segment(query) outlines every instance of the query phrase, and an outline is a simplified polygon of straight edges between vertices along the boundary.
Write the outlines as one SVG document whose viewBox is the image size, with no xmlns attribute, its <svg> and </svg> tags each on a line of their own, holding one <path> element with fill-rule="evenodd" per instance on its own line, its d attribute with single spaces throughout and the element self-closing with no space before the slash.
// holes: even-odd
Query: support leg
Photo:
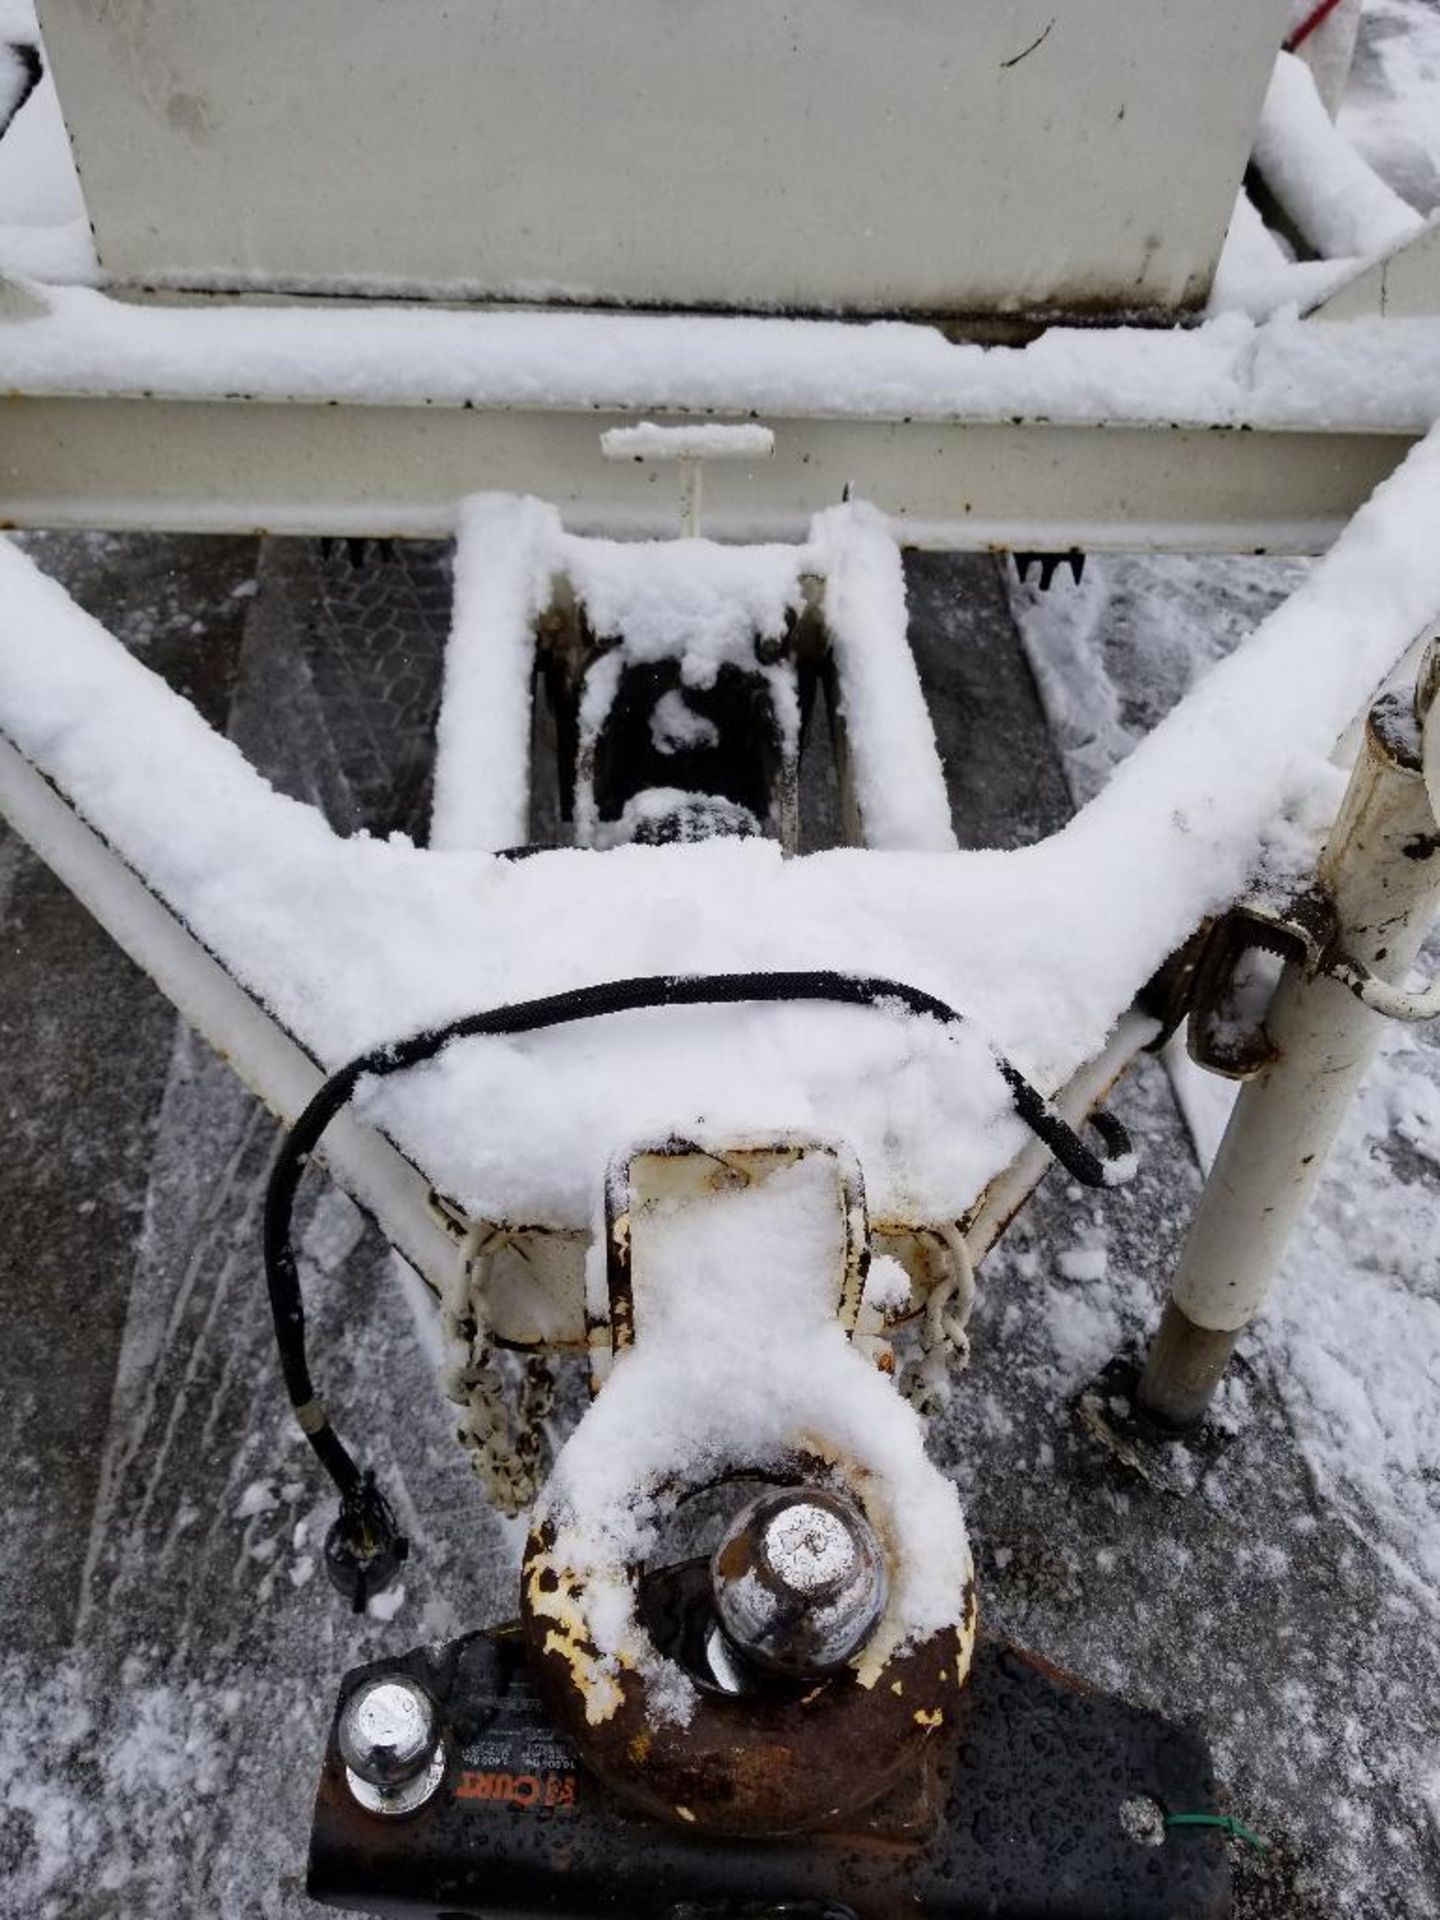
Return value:
<svg viewBox="0 0 1440 1920">
<path fill-rule="evenodd" d="M 1340 981 L 1290 963 L 1282 976 L 1265 1022 L 1276 1056 L 1241 1092 L 1186 1241 L 1163 1320 L 1147 1358 L 1139 1389 L 1140 1405 L 1155 1422 L 1178 1431 L 1200 1422 L 1239 1336 L 1263 1306 L 1292 1234 L 1316 1186 L 1346 1110 L 1378 1047 L 1384 1021 Z M 1402 982 L 1440 905 L 1440 832 L 1426 792 L 1418 728 L 1406 702 L 1387 697 L 1371 712 L 1362 750 L 1319 870 L 1334 903 L 1342 952 L 1384 979 Z"/>
</svg>

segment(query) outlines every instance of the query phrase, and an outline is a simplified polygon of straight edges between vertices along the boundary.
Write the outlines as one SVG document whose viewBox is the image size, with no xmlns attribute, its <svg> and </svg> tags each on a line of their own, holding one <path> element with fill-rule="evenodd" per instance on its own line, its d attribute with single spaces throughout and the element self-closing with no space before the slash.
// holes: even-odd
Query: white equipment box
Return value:
<svg viewBox="0 0 1440 1920">
<path fill-rule="evenodd" d="M 147 0 L 147 5 L 43 0 L 39 11 L 105 272 L 116 284 L 879 314 L 1167 315 L 1197 306 L 1207 293 L 1286 18 L 1286 0 L 666 0 L 302 0 Z"/>
</svg>

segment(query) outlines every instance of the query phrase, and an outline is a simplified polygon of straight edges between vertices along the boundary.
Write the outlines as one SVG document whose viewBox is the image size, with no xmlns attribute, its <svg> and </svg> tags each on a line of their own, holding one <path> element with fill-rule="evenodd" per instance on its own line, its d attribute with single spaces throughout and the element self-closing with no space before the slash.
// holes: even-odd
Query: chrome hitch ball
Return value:
<svg viewBox="0 0 1440 1920">
<path fill-rule="evenodd" d="M 804 1487 L 766 1493 L 747 1505 L 733 1520 L 712 1557 L 711 1573 L 716 1611 L 726 1638 L 745 1662 L 793 1678 L 819 1677 L 840 1669 L 866 1645 L 885 1611 L 889 1589 L 884 1556 L 872 1526 L 854 1501 L 822 1489 Z"/>
</svg>

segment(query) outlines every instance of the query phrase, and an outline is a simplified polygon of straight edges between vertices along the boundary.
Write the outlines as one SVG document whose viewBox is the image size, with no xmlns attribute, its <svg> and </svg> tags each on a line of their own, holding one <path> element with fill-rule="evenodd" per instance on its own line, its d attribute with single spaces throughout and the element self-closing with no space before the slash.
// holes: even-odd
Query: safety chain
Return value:
<svg viewBox="0 0 1440 1920">
<path fill-rule="evenodd" d="M 463 1409 L 457 1436 L 468 1451 L 488 1502 L 507 1517 L 514 1517 L 533 1505 L 545 1477 L 545 1424 L 554 1408 L 556 1382 L 553 1367 L 543 1354 L 523 1354 L 495 1347 L 490 1340 L 484 1298 L 494 1251 L 493 1244 L 475 1256 L 469 1271 L 466 1303 L 457 1311 L 442 1309 L 442 1326 L 450 1358 L 442 1378 L 447 1397 Z"/>
<path fill-rule="evenodd" d="M 963 1233 L 952 1225 L 936 1230 L 948 1257 L 949 1272 L 927 1295 L 920 1331 L 920 1357 L 906 1381 L 904 1396 L 923 1418 L 946 1409 L 953 1393 L 953 1374 L 962 1370 L 969 1360 L 970 1344 L 967 1328 L 975 1297 L 974 1266 Z"/>
<path fill-rule="evenodd" d="M 479 1342 L 473 1360 L 457 1378 L 462 1391 L 451 1394 L 464 1408 L 457 1434 L 469 1453 L 488 1502 L 509 1518 L 531 1507 L 544 1480 L 544 1423 L 553 1409 L 555 1390 L 554 1370 L 542 1355 L 508 1355 Z M 506 1371 L 516 1376 L 513 1406 L 507 1388 Z"/>
</svg>

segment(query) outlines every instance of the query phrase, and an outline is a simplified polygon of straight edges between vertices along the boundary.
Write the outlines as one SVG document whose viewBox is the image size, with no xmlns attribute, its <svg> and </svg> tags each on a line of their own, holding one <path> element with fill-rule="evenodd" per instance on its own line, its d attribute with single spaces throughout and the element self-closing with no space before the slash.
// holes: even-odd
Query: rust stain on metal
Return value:
<svg viewBox="0 0 1440 1920">
<path fill-rule="evenodd" d="M 583 1705 L 586 1722 L 594 1727 L 615 1716 L 623 1697 L 619 1679 L 611 1667 L 623 1667 L 623 1660 L 604 1661 L 589 1634 L 583 1581 L 567 1569 L 563 1571 L 554 1557 L 551 1543 L 532 1538 L 531 1551 L 527 1554 L 523 1588 L 524 1611 L 527 1636 L 533 1648 L 538 1640 L 542 1656 L 562 1662 Z"/>
<path fill-rule="evenodd" d="M 532 1539 L 526 1570 L 524 1631 L 535 1681 L 555 1723 L 597 1774 L 623 1799 L 655 1817 L 721 1834 L 759 1836 L 804 1833 L 860 1812 L 913 1774 L 944 1718 L 940 1708 L 955 1662 L 948 1630 L 882 1664 L 883 1685 L 867 1688 L 850 1668 L 801 1692 L 781 1686 L 738 1697 L 699 1688 L 684 1727 L 654 1714 L 649 1675 L 632 1667 L 600 1668 L 585 1630 L 585 1585 L 576 1575 L 553 1568 L 550 1544 Z"/>
</svg>

